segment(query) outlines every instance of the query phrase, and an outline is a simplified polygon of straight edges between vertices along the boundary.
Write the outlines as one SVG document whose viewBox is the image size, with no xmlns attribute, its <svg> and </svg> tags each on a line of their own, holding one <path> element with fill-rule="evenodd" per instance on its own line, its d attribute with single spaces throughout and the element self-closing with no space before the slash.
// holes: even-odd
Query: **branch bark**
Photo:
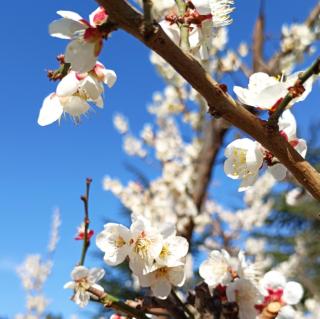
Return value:
<svg viewBox="0 0 320 319">
<path fill-rule="evenodd" d="M 231 97 L 222 90 L 219 86 L 192 56 L 184 52 L 171 41 L 160 27 L 158 26 L 150 37 L 146 40 L 141 30 L 144 22 L 143 15 L 124 0 L 97 0 L 108 12 L 111 20 L 117 23 L 119 27 L 126 31 L 138 39 L 161 56 L 197 90 L 206 100 L 209 106 L 209 113 L 214 114 L 218 114 L 226 120 L 251 136 L 259 142 L 283 163 L 295 177 L 316 199 L 320 200 L 320 176 L 318 172 L 292 148 L 290 144 L 280 135 L 278 131 L 268 129 L 264 122 L 259 119 L 234 101 Z"/>
</svg>

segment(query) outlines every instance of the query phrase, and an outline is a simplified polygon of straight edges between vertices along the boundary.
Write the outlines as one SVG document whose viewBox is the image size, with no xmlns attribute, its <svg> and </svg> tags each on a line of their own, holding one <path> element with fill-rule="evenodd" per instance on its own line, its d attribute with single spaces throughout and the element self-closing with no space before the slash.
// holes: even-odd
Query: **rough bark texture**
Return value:
<svg viewBox="0 0 320 319">
<path fill-rule="evenodd" d="M 218 114 L 226 120 L 251 136 L 276 156 L 291 172 L 296 178 L 316 199 L 320 199 L 320 175 L 308 162 L 303 159 L 277 131 L 268 129 L 262 121 L 238 104 L 219 87 L 219 86 L 192 56 L 185 53 L 171 41 L 160 27 L 156 26 L 154 33 L 146 40 L 143 33 L 143 15 L 125 1 L 121 0 L 97 0 L 108 11 L 111 20 L 115 22 L 123 29 L 134 36 L 165 59 L 169 63 L 205 98 L 209 106 L 209 112 L 212 114 Z"/>
</svg>

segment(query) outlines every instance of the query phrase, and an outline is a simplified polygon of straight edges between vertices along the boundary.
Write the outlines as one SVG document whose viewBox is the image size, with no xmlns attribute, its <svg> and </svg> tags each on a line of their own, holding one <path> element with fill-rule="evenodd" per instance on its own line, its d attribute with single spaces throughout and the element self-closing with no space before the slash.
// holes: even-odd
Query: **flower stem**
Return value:
<svg viewBox="0 0 320 319">
<path fill-rule="evenodd" d="M 180 46 L 183 51 L 188 51 L 190 50 L 189 35 L 189 24 L 185 22 L 183 22 L 179 24 L 180 30 Z M 177 5 L 180 17 L 182 17 L 184 16 L 187 9 L 187 5 L 184 0 L 175 0 L 176 4 Z"/>
<path fill-rule="evenodd" d="M 271 128 L 275 128 L 278 126 L 278 122 L 279 118 L 289 104 L 295 97 L 294 93 L 291 92 L 293 91 L 289 91 L 285 97 L 283 99 L 277 108 L 271 115 L 268 120 L 267 125 L 267 126 Z M 318 57 L 312 65 L 304 72 L 300 74 L 298 78 L 293 87 L 294 88 L 303 85 L 308 79 L 314 75 L 319 73 L 320 71 L 320 57 Z"/>
</svg>

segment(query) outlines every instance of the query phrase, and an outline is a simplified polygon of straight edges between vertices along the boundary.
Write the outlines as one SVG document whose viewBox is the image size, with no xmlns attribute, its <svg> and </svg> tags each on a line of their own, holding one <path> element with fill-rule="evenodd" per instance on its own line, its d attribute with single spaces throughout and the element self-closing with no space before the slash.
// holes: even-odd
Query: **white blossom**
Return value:
<svg viewBox="0 0 320 319">
<path fill-rule="evenodd" d="M 74 290 L 74 294 L 72 299 L 75 303 L 81 307 L 85 307 L 88 303 L 90 299 L 91 294 L 88 290 L 90 287 L 103 291 L 103 287 L 96 283 L 103 278 L 105 274 L 105 270 L 97 268 L 88 269 L 83 266 L 77 266 L 71 271 L 71 276 L 73 281 L 67 282 L 63 287 Z"/>
<path fill-rule="evenodd" d="M 263 163 L 263 154 L 260 146 L 258 143 L 247 138 L 239 139 L 234 141 L 227 146 L 225 150 L 225 155 L 227 158 L 224 164 L 224 170 L 228 177 L 235 179 L 243 179 L 238 191 L 244 191 L 254 183 L 257 179 L 259 170 Z"/>
</svg>

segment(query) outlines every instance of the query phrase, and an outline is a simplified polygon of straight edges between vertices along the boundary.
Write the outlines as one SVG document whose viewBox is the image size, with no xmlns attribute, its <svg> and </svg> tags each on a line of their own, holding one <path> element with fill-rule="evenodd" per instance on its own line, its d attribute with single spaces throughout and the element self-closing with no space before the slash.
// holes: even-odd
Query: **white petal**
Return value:
<svg viewBox="0 0 320 319">
<path fill-rule="evenodd" d="M 71 11 L 70 11 L 61 10 L 57 11 L 57 14 L 64 18 L 67 18 L 75 21 L 79 21 L 83 19 L 78 13 Z"/>
<path fill-rule="evenodd" d="M 110 88 L 114 85 L 117 79 L 117 75 L 116 74 L 113 70 L 107 69 L 103 69 L 102 71 L 104 75 L 104 83 Z"/>
<path fill-rule="evenodd" d="M 102 84 L 100 84 L 98 80 L 93 77 L 89 75 L 90 76 L 86 76 L 81 82 L 80 87 L 86 94 L 90 100 L 97 100 L 102 92 L 103 92 Z"/>
<path fill-rule="evenodd" d="M 77 96 L 71 96 L 69 97 L 65 97 L 61 98 L 61 103 L 63 107 L 63 111 L 71 115 L 72 116 L 78 117 L 82 115 L 88 111 L 90 107 L 90 105 L 83 99 Z"/>
<path fill-rule="evenodd" d="M 285 179 L 287 171 L 286 167 L 284 165 L 280 164 L 274 164 L 276 165 L 268 166 L 268 170 L 276 180 L 280 181 L 284 179 Z"/>
<path fill-rule="evenodd" d="M 299 138 L 298 143 L 295 147 L 296 151 L 304 158 L 305 158 L 307 151 L 307 144 L 305 140 L 304 139 L 300 139 Z"/>
<path fill-rule="evenodd" d="M 239 187 L 238 190 L 240 192 L 246 191 L 249 188 L 255 183 L 258 177 L 258 174 L 252 174 L 243 178 Z"/>
<path fill-rule="evenodd" d="M 297 126 L 295 118 L 291 111 L 288 109 L 284 111 L 279 119 L 279 130 L 285 132 L 287 136 L 289 141 L 295 138 L 296 136 Z"/>
<path fill-rule="evenodd" d="M 76 75 L 76 72 L 72 71 L 71 71 L 61 80 L 57 87 L 56 92 L 58 96 L 68 96 L 72 95 L 77 92 L 79 85 L 80 82 Z"/>
<path fill-rule="evenodd" d="M 89 72 L 93 69 L 96 63 L 97 58 L 95 55 L 95 42 L 86 42 L 76 39 L 69 43 L 66 49 L 65 54 L 65 60 L 67 63 L 71 63 L 71 66 L 74 71 L 81 73 Z"/>
<path fill-rule="evenodd" d="M 185 237 L 178 236 L 174 236 L 171 242 L 169 238 L 169 242 L 170 252 L 175 258 L 179 259 L 186 256 L 188 252 L 189 248 L 189 244 Z"/>
<path fill-rule="evenodd" d="M 96 245 L 105 253 L 104 260 L 107 264 L 114 266 L 119 264 L 123 262 L 128 255 L 131 248 L 128 245 L 130 238 L 130 233 L 128 229 L 124 226 L 119 224 L 110 223 L 105 225 L 105 230 L 98 234 L 96 241 Z M 123 246 L 119 247 L 117 244 L 117 240 L 121 237 L 124 242 Z"/>
<path fill-rule="evenodd" d="M 281 308 L 276 319 L 292 319 L 296 318 L 296 312 L 294 308 L 292 306 L 286 305 Z"/>
<path fill-rule="evenodd" d="M 73 301 L 78 305 L 81 307 L 85 307 L 89 302 L 90 298 L 90 293 L 87 292 L 82 290 L 77 290 L 73 298 Z"/>
<path fill-rule="evenodd" d="M 207 0 L 192 0 L 192 2 L 198 12 L 202 15 L 206 15 L 211 13 L 211 10 L 209 5 L 209 1 Z"/>
<path fill-rule="evenodd" d="M 180 287 L 183 286 L 183 285 L 185 281 L 185 271 L 184 266 L 179 266 L 181 267 L 175 267 L 169 268 L 169 275 L 168 273 L 169 281 L 170 281 L 172 285 Z"/>
<path fill-rule="evenodd" d="M 63 39 L 71 39 L 73 36 L 75 32 L 86 29 L 86 26 L 81 23 L 77 21 L 72 20 L 65 18 L 61 18 L 63 19 L 55 20 L 49 24 L 49 33 L 51 36 Z"/>
<path fill-rule="evenodd" d="M 170 293 L 171 291 L 171 285 L 168 280 L 165 279 L 165 278 L 161 278 L 151 285 L 151 289 L 154 295 L 155 296 L 160 299 L 166 299 Z"/>
<path fill-rule="evenodd" d="M 71 277 L 76 281 L 87 277 L 89 275 L 89 271 L 86 267 L 82 266 L 77 266 L 72 270 L 71 275 Z"/>
<path fill-rule="evenodd" d="M 105 271 L 103 269 L 99 268 L 93 268 L 89 270 L 89 272 L 88 281 L 93 284 L 97 282 L 103 278 L 105 274 Z"/>
<path fill-rule="evenodd" d="M 97 107 L 102 108 L 104 107 L 104 101 L 101 95 L 100 97 L 99 95 L 98 99 L 97 99 L 93 101 Z"/>
<path fill-rule="evenodd" d="M 45 98 L 39 113 L 38 120 L 38 124 L 42 126 L 45 126 L 51 124 L 59 119 L 63 113 L 63 109 L 59 99 L 55 94 L 51 94 Z"/>
<path fill-rule="evenodd" d="M 287 283 L 284 289 L 282 298 L 284 302 L 290 305 L 293 305 L 298 304 L 303 296 L 304 291 L 302 285 L 297 282 L 292 281 Z"/>
<path fill-rule="evenodd" d="M 163 20 L 159 22 L 159 24 L 163 30 L 172 41 L 177 45 L 179 45 L 180 39 L 180 31 L 179 27 L 175 24 L 170 25 L 170 22 L 165 20 Z"/>
<path fill-rule="evenodd" d="M 64 289 L 75 289 L 76 285 L 75 282 L 71 281 L 69 282 L 68 282 L 64 285 Z"/>
<path fill-rule="evenodd" d="M 268 87 L 260 92 L 258 98 L 257 96 L 257 101 L 255 106 L 264 109 L 270 109 L 277 103 L 280 98 L 284 98 L 286 96 L 287 92 L 287 88 L 285 84 L 286 83 L 280 82 L 278 83 Z"/>
</svg>

